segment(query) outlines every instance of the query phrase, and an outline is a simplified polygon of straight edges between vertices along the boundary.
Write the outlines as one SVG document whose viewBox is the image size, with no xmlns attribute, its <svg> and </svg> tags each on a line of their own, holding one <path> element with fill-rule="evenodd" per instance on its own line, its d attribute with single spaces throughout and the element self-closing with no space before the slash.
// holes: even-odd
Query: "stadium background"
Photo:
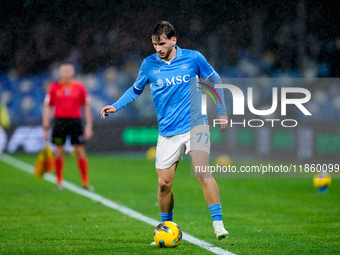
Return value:
<svg viewBox="0 0 340 255">
<path fill-rule="evenodd" d="M 340 74 L 340 55 L 339 16 L 340 6 L 338 1 L 213 1 L 95 1 L 47 1 L 30 0 L 26 1 L 0 1 L 0 102 L 7 105 L 12 124 L 6 132 L 7 141 L 4 145 L 6 150 L 11 153 L 16 151 L 39 152 L 44 145 L 41 134 L 41 121 L 43 101 L 47 86 L 58 77 L 57 72 L 58 64 L 65 59 L 75 64 L 78 73 L 77 78 L 85 83 L 91 96 L 94 121 L 94 136 L 87 146 L 88 151 L 99 152 L 145 150 L 157 142 L 157 124 L 151 96 L 147 90 L 133 103 L 105 121 L 100 120 L 99 112 L 102 107 L 117 100 L 124 91 L 133 84 L 143 58 L 155 52 L 149 40 L 152 27 L 160 20 L 169 20 L 176 27 L 178 34 L 178 45 L 182 48 L 198 49 L 215 68 L 221 76 L 230 78 L 285 79 L 284 86 L 296 86 L 294 82 L 305 78 L 316 79 L 309 89 L 313 96 L 307 107 L 314 116 L 303 126 L 303 130 L 273 130 L 241 128 L 230 128 L 225 137 L 213 131 L 212 142 L 216 144 L 215 148 L 223 148 L 223 152 L 230 155 L 243 155 L 308 161 L 315 160 L 335 160 L 340 151 L 340 88 L 338 78 Z M 268 94 L 276 83 L 270 82 L 261 85 L 258 106 L 265 105 Z M 293 112 L 294 119 L 303 120 L 303 116 Z M 232 107 L 232 101 L 227 101 L 228 112 Z M 261 132 L 268 132 L 262 137 Z M 321 77 L 324 82 L 320 85 Z"/>
</svg>

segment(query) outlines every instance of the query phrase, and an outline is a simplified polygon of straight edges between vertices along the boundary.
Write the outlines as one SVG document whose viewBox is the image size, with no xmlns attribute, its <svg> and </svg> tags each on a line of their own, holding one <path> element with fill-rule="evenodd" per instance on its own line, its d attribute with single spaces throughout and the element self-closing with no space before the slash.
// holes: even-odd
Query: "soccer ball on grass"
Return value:
<svg viewBox="0 0 340 255">
<path fill-rule="evenodd" d="M 154 161 L 156 156 L 156 148 L 157 147 L 153 146 L 151 147 L 147 150 L 146 157 L 149 161 Z"/>
<path fill-rule="evenodd" d="M 217 157 L 216 160 L 216 164 L 220 166 L 224 166 L 227 167 L 232 165 L 231 159 L 226 155 L 221 155 Z"/>
<path fill-rule="evenodd" d="M 154 232 L 154 240 L 158 247 L 165 248 L 170 248 L 178 246 L 181 241 L 182 237 L 182 232 L 178 225 L 175 223 L 170 221 L 166 221 L 161 223 L 159 223 Z"/>
<path fill-rule="evenodd" d="M 319 173 L 314 176 L 313 181 L 314 187 L 317 188 L 320 193 L 324 193 L 327 192 L 327 188 L 331 185 L 331 180 L 332 182 L 331 176 L 327 173 Z"/>
</svg>

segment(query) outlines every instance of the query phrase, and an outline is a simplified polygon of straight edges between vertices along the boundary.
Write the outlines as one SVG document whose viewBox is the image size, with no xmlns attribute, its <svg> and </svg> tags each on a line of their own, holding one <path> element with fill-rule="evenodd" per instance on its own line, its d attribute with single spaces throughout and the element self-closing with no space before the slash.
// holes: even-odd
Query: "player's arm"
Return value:
<svg viewBox="0 0 340 255">
<path fill-rule="evenodd" d="M 219 102 L 217 105 L 217 118 L 226 120 L 224 124 L 220 124 L 220 131 L 223 132 L 227 128 L 228 118 L 226 110 L 224 96 L 223 89 L 219 88 L 215 88 L 215 84 L 221 84 L 221 80 L 219 75 L 218 74 L 208 62 L 205 58 L 201 53 L 197 52 L 197 60 L 198 68 L 197 72 L 202 79 L 203 79 L 203 83 L 205 82 L 209 83 L 212 87 L 214 87 L 218 95 L 219 99 L 217 99 L 215 94 L 213 94 L 217 102 Z"/>
<path fill-rule="evenodd" d="M 224 122 L 222 122 L 220 121 L 221 124 L 219 124 L 220 128 L 220 132 L 224 132 L 226 129 L 228 125 L 228 118 L 225 103 L 223 89 L 221 88 L 215 88 L 216 83 L 217 84 L 221 84 L 221 80 L 217 72 L 215 71 L 213 71 L 213 72 L 208 79 L 209 83 L 214 87 L 218 95 L 221 100 L 222 104 L 221 105 L 220 101 L 215 98 L 218 102 L 217 105 L 217 119 L 222 119 L 226 121 Z"/>
<path fill-rule="evenodd" d="M 51 87 L 50 87 L 45 97 L 44 102 L 43 115 L 42 122 L 43 130 L 44 128 L 43 135 L 44 139 L 47 140 L 48 138 L 49 133 L 51 116 L 52 112 L 52 105 L 51 91 Z"/>
<path fill-rule="evenodd" d="M 224 132 L 228 126 L 228 118 L 227 114 L 223 114 L 225 115 L 217 115 L 217 119 L 222 119 L 226 121 L 224 122 L 220 124 L 219 123 L 220 128 L 220 132 Z"/>
<path fill-rule="evenodd" d="M 85 129 L 84 136 L 86 140 L 90 140 L 93 135 L 92 124 L 92 118 L 91 109 L 90 105 L 86 104 L 84 106 L 84 111 L 85 125 Z"/>
<path fill-rule="evenodd" d="M 107 113 L 113 113 L 124 107 L 129 104 L 135 100 L 140 96 L 144 89 L 144 86 L 149 82 L 147 74 L 146 64 L 145 60 L 144 60 L 140 69 L 138 77 L 136 81 L 133 86 L 128 89 L 118 100 L 118 101 L 111 105 L 106 105 L 108 106 L 103 107 L 100 114 L 102 119 L 105 119 L 105 117 L 110 115 Z"/>
<path fill-rule="evenodd" d="M 140 90 L 136 89 L 135 85 L 134 85 L 128 89 L 118 100 L 118 101 L 111 105 L 108 105 L 102 108 L 101 113 L 101 118 L 105 120 L 105 116 L 109 116 L 108 112 L 109 113 L 113 113 L 129 104 L 135 100 L 140 96 L 143 91 L 144 90 Z"/>
<path fill-rule="evenodd" d="M 100 114 L 101 114 L 101 118 L 104 119 L 105 119 L 106 116 L 111 116 L 107 113 L 113 113 L 117 111 L 116 108 L 111 105 L 106 105 L 108 106 L 103 107 Z"/>
<path fill-rule="evenodd" d="M 44 105 L 43 114 L 43 120 L 42 125 L 44 130 L 44 134 L 43 135 L 45 140 L 49 139 L 48 138 L 48 136 L 50 125 L 50 120 L 52 109 L 51 105 L 46 104 Z"/>
<path fill-rule="evenodd" d="M 85 126 L 84 135 L 85 140 L 90 140 L 93 135 L 92 125 L 93 121 L 92 118 L 90 102 L 90 98 L 88 94 L 87 90 L 84 84 L 82 84 L 82 92 L 80 97 L 81 103 L 83 107 L 84 113 Z"/>
</svg>

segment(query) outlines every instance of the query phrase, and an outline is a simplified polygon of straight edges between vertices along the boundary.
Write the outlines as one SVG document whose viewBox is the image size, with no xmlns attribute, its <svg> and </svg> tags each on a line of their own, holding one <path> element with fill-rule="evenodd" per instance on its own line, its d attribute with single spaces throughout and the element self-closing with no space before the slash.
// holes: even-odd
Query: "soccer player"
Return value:
<svg viewBox="0 0 340 255">
<path fill-rule="evenodd" d="M 55 161 L 57 184 L 57 189 L 62 190 L 64 154 L 64 146 L 67 136 L 70 136 L 72 145 L 74 146 L 77 163 L 80 172 L 82 185 L 84 189 L 93 190 L 93 186 L 89 182 L 87 158 L 84 146 L 85 141 L 91 138 L 93 134 L 92 127 L 92 119 L 88 95 L 87 91 L 83 83 L 74 79 L 75 70 L 73 65 L 69 63 L 63 63 L 60 67 L 60 80 L 51 84 L 46 95 L 44 104 L 43 119 L 44 137 L 46 141 L 49 135 L 51 111 L 53 106 L 54 110 L 54 123 L 52 131 L 52 141 L 56 146 L 55 157 Z M 81 108 L 84 107 L 85 126 L 85 130 L 84 130 L 81 118 Z"/>
<path fill-rule="evenodd" d="M 172 187 L 177 166 L 183 155 L 184 146 L 191 157 L 193 167 L 198 166 L 209 166 L 210 138 L 207 116 L 200 114 L 201 110 L 195 109 L 191 111 L 190 107 L 192 92 L 189 81 L 198 77 L 220 82 L 219 76 L 203 56 L 197 51 L 182 49 L 176 45 L 177 40 L 174 27 L 168 21 L 162 21 L 154 27 L 151 38 L 156 53 L 143 60 L 137 80 L 131 88 L 127 90 L 117 102 L 102 108 L 101 115 L 102 119 L 122 108 L 136 99 L 143 91 L 146 84 L 150 84 L 153 99 L 157 115 L 159 128 L 159 134 L 156 152 L 156 169 L 158 176 L 158 199 L 161 221 L 173 221 L 174 197 Z M 223 225 L 219 190 L 216 182 L 210 173 L 195 172 L 197 177 L 201 184 L 204 196 L 213 219 L 213 225 L 216 236 L 219 240 L 229 236 Z M 224 101 L 224 97 L 221 89 L 216 89 L 223 103 L 217 107 L 218 118 L 227 120 L 227 116 Z M 196 139 L 195 134 L 204 134 L 205 139 Z M 222 133 L 228 125 L 224 124 L 219 126 Z"/>
</svg>

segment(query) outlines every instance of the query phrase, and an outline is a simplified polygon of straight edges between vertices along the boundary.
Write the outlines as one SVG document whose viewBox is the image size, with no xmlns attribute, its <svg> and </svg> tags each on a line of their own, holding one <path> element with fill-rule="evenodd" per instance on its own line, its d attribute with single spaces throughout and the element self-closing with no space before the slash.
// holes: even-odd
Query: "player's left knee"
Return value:
<svg viewBox="0 0 340 255">
<path fill-rule="evenodd" d="M 76 146 L 75 147 L 75 153 L 77 158 L 81 158 L 86 157 L 86 155 L 84 147 L 78 145 Z"/>
<path fill-rule="evenodd" d="M 213 180 L 212 176 L 207 176 L 203 177 L 198 177 L 199 182 L 203 185 L 210 184 L 208 183 L 214 182 L 214 178 Z"/>
<path fill-rule="evenodd" d="M 172 183 L 170 182 L 165 181 L 161 179 L 159 179 L 158 182 L 159 189 L 161 193 L 167 193 L 171 191 Z"/>
</svg>

